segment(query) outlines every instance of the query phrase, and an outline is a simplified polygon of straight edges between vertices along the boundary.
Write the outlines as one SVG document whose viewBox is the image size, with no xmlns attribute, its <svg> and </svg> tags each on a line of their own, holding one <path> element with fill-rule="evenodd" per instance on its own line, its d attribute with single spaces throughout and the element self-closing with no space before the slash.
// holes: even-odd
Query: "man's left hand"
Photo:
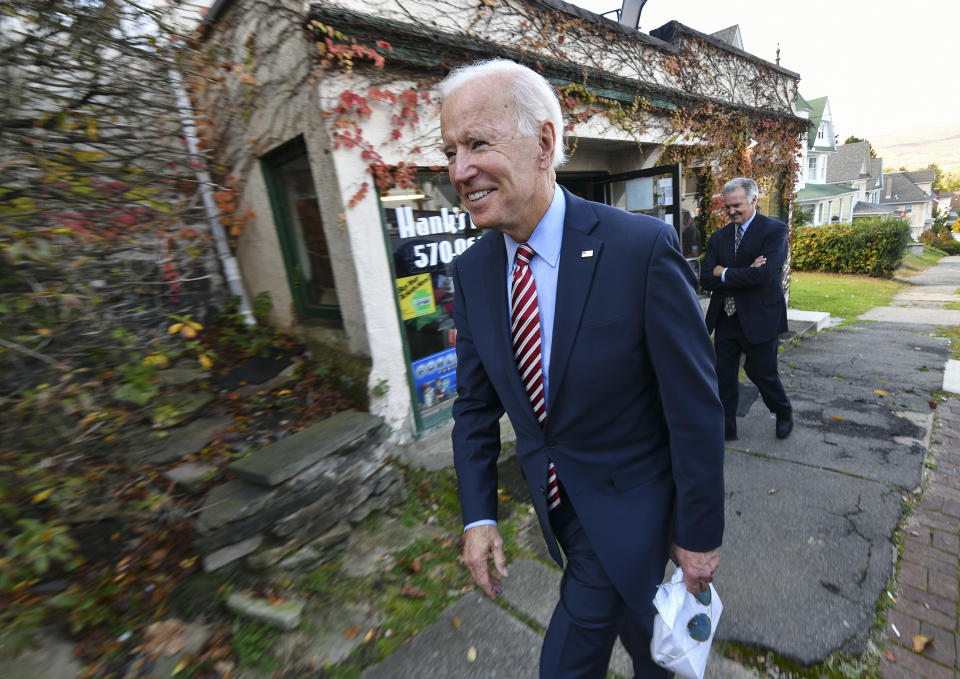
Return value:
<svg viewBox="0 0 960 679">
<path fill-rule="evenodd" d="M 713 275 L 716 277 L 721 277 L 725 267 L 724 267 L 720 265 L 716 265 L 713 270 Z"/>
<path fill-rule="evenodd" d="M 707 552 L 692 552 L 673 544 L 670 550 L 670 558 L 683 569 L 684 582 L 689 592 L 696 594 L 707 590 L 719 563 L 718 549 Z"/>
</svg>

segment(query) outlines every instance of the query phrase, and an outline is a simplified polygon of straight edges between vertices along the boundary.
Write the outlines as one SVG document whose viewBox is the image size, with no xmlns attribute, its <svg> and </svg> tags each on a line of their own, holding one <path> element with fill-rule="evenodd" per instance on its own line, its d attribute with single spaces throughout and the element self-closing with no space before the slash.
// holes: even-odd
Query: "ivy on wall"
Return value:
<svg viewBox="0 0 960 679">
<path fill-rule="evenodd" d="M 557 88 L 569 133 L 580 123 L 600 121 L 642 144 L 654 137 L 666 147 L 659 164 L 679 162 L 697 174 L 702 194 L 700 226 L 705 237 L 726 222 L 715 197 L 724 180 L 737 176 L 753 176 L 764 191 L 776 196 L 785 215 L 793 199 L 792 184 L 806 122 L 792 115 L 791 103 L 796 98 L 795 82 L 778 69 L 746 59 L 695 35 L 674 43 L 679 46 L 674 52 L 640 33 L 627 36 L 614 24 L 593 22 L 533 3 L 486 0 L 474 8 L 436 8 L 438 13 L 415 12 L 412 2 L 395 3 L 399 8 L 396 20 L 355 14 L 345 9 L 328 10 L 342 18 L 343 26 L 318 18 L 300 19 L 314 52 L 305 85 L 311 89 L 327 83 L 345 83 L 342 90 L 323 99 L 330 102 L 323 110 L 334 148 L 356 149 L 368 168 L 370 181 L 362 181 L 344 201 L 351 208 L 367 195 L 371 181 L 380 191 L 413 185 L 421 147 L 409 139 L 422 117 L 435 114 L 438 105 L 430 93 L 448 67 L 503 51 L 544 72 L 545 61 L 568 68 L 567 82 Z M 434 38 L 430 54 L 418 53 L 421 61 L 433 59 L 434 66 L 415 69 L 408 54 L 401 58 L 387 39 L 400 22 Z M 440 45 L 435 28 L 415 17 L 454 15 L 465 27 L 460 46 Z M 387 112 L 390 126 L 388 139 L 372 139 L 364 128 L 377 107 Z M 388 164 L 384 157 L 384 146 L 405 141 L 411 160 Z M 209 35 L 211 49 L 237 29 L 233 25 Z M 607 67 L 619 91 L 614 93 L 607 83 L 596 84 L 598 77 L 607 77 Z M 624 83 L 633 83 L 633 97 L 623 97 Z M 221 84 L 219 97 L 230 99 L 229 86 Z M 571 136 L 569 153 L 577 153 L 577 139 Z M 233 21 L 250 13 L 234 9 Z M 396 80 L 414 83 L 397 88 Z M 221 101 L 218 110 L 230 109 Z M 210 128 L 226 129 L 211 122 Z"/>
</svg>

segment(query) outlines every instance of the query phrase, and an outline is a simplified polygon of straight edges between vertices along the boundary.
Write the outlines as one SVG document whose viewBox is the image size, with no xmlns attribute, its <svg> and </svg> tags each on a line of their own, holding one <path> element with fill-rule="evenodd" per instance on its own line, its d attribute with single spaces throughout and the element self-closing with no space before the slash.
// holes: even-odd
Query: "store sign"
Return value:
<svg viewBox="0 0 960 679">
<path fill-rule="evenodd" d="M 468 215 L 457 207 L 451 209 L 443 208 L 437 213 L 415 217 L 412 208 L 408 207 L 393 208 L 398 239 L 411 239 L 427 237 L 448 236 L 445 238 L 431 239 L 412 245 L 412 263 L 415 268 L 424 269 L 449 264 L 475 242 L 477 236 L 449 238 L 469 230 L 475 233 L 476 229 Z"/>
</svg>

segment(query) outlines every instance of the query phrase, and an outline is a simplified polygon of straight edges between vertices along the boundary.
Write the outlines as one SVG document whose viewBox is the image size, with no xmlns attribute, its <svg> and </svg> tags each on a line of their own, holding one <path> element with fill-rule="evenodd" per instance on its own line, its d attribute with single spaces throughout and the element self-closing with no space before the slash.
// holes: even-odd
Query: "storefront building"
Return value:
<svg viewBox="0 0 960 679">
<path fill-rule="evenodd" d="M 707 234 L 723 220 L 713 209 L 718 188 L 729 176 L 753 170 L 765 191 L 763 210 L 786 219 L 799 134 L 806 125 L 792 110 L 799 75 L 674 22 L 646 35 L 556 0 L 505 0 L 452 10 L 449 5 L 425 1 L 349 2 L 313 4 L 285 3 L 268 13 L 249 0 L 219 0 L 207 15 L 202 46 L 204 79 L 194 81 L 194 101 L 216 160 L 229 173 L 240 209 L 252 215 L 236 240 L 236 251 L 248 293 L 270 292 L 274 324 L 295 329 L 333 352 L 363 360 L 370 411 L 385 416 L 397 441 L 407 441 L 449 421 L 456 385 L 455 329 L 451 319 L 453 261 L 481 235 L 463 210 L 445 172 L 433 86 L 454 66 L 490 57 L 512 58 L 541 71 L 558 89 L 569 125 L 566 139 L 570 160 L 558 171 L 558 183 L 583 197 L 658 216 L 676 227 L 685 257 L 697 269 Z"/>
</svg>

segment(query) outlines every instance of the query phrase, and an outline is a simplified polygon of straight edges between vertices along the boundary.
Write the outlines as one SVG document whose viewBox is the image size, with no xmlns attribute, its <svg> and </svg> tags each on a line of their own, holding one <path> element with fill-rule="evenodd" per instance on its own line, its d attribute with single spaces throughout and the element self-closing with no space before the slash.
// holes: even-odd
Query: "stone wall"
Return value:
<svg viewBox="0 0 960 679">
<path fill-rule="evenodd" d="M 277 565 L 288 568 L 308 567 L 327 560 L 333 548 L 349 536 L 351 527 L 376 510 L 386 509 L 406 499 L 402 471 L 387 459 L 384 443 L 387 431 L 382 418 L 365 413 L 346 410 L 231 464 L 229 468 L 237 478 L 212 489 L 197 522 L 196 549 L 203 557 L 204 570 L 210 572 L 245 557 L 248 568 L 262 569 Z"/>
</svg>

